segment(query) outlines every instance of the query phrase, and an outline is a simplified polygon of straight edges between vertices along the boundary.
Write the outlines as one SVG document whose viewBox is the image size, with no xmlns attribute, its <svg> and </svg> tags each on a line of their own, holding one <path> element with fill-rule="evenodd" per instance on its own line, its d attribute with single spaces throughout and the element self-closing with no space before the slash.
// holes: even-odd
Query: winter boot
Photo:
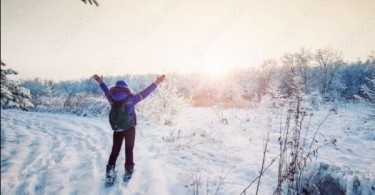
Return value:
<svg viewBox="0 0 375 195">
<path fill-rule="evenodd" d="M 115 170 L 115 166 L 113 165 L 107 165 L 106 168 L 106 176 L 114 176 Z"/>
<path fill-rule="evenodd" d="M 106 175 L 105 186 L 111 186 L 113 185 L 116 178 L 115 170 L 115 166 L 113 165 L 107 165 L 106 168 Z"/>
<path fill-rule="evenodd" d="M 128 169 L 130 170 L 125 170 L 125 175 L 124 173 L 123 181 L 126 182 L 130 180 L 132 176 L 133 172 L 133 170 Z"/>
</svg>

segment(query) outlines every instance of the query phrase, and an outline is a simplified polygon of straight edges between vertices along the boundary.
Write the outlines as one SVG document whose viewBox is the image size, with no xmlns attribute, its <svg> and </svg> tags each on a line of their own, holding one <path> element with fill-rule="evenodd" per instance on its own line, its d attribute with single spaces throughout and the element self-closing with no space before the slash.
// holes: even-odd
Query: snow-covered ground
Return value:
<svg viewBox="0 0 375 195">
<path fill-rule="evenodd" d="M 15 110 L 2 110 L 1 117 L 1 194 L 169 194 L 239 194 L 259 173 L 262 160 L 263 136 L 270 110 L 258 109 L 188 108 L 178 119 L 173 126 L 161 126 L 140 117 L 138 126 L 134 152 L 136 165 L 133 177 L 127 185 L 119 179 L 112 188 L 104 188 L 105 169 L 112 143 L 112 132 L 106 118 L 94 117 L 79 117 L 74 115 L 27 112 Z M 322 162 L 340 167 L 341 181 L 347 190 L 353 188 L 353 178 L 359 178 L 361 194 L 375 194 L 375 121 L 364 120 L 366 108 L 355 105 L 348 105 L 338 108 L 338 113 L 330 116 L 320 129 L 318 140 L 328 138 L 337 140 L 336 145 L 329 145 L 319 150 L 317 163 Z M 266 161 L 267 165 L 278 153 L 278 142 L 280 118 L 272 115 L 272 127 Z M 276 187 L 277 167 L 276 162 L 265 174 L 261 181 L 260 194 L 272 194 Z M 312 133 L 328 112 L 328 108 L 314 111 L 310 127 Z M 124 147 L 116 164 L 119 177 L 123 173 Z M 252 185 L 247 194 L 254 194 L 256 185 Z"/>
</svg>

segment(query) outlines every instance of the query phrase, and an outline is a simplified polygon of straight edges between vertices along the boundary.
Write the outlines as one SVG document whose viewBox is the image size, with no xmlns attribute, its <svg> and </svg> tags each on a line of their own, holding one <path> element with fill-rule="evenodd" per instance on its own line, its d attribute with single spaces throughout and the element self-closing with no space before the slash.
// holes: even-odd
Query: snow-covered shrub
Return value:
<svg viewBox="0 0 375 195">
<path fill-rule="evenodd" d="M 39 104 L 35 106 L 35 111 L 46 112 L 52 112 L 54 113 L 63 111 L 64 105 L 65 96 L 61 95 L 62 96 L 51 96 L 53 97 L 46 96 L 42 96 L 38 97 L 38 100 Z"/>
<path fill-rule="evenodd" d="M 107 99 L 102 98 L 90 97 L 85 97 L 78 106 L 83 115 L 86 116 L 90 115 L 91 116 L 103 116 L 107 117 L 109 114 L 110 109 L 111 107 Z"/>
<path fill-rule="evenodd" d="M 66 95 L 57 91 L 53 86 L 52 80 L 51 82 L 47 82 L 46 87 L 42 90 L 41 94 L 36 96 L 36 100 L 37 104 L 35 109 L 36 111 L 49 112 L 62 112 L 64 108 L 64 104 L 66 97 Z"/>
<path fill-rule="evenodd" d="M 318 91 L 313 91 L 308 95 L 307 100 L 307 101 L 309 104 L 310 109 L 308 110 L 319 110 L 319 108 L 322 102 L 323 102 L 323 98 L 320 92 Z"/>
<path fill-rule="evenodd" d="M 13 75 L 11 74 L 17 75 L 17 72 L 11 69 L 2 70 L 4 66 L 5 68 L 5 64 L 1 61 L 1 108 L 18 108 L 24 110 L 29 110 L 29 109 L 34 107 L 35 106 L 31 103 L 31 99 L 30 90 L 28 89 L 23 87 L 19 87 L 17 83 L 7 78 L 7 75 Z"/>
<path fill-rule="evenodd" d="M 110 108 L 110 104 L 108 103 L 107 99 L 94 97 L 81 93 L 75 94 L 63 95 L 51 97 L 44 96 L 40 97 L 41 104 L 36 106 L 35 110 L 37 111 L 57 113 L 67 113 L 74 114 L 82 116 L 108 116 Z"/>
<path fill-rule="evenodd" d="M 81 93 L 74 94 L 70 93 L 66 98 L 63 104 L 63 106 L 66 110 L 79 109 L 80 105 L 82 105 L 84 100 L 86 96 L 85 94 Z"/>
<path fill-rule="evenodd" d="M 173 125 L 178 115 L 183 109 L 187 107 L 188 103 L 187 99 L 181 96 L 176 87 L 173 79 L 169 79 L 158 86 L 157 91 L 153 93 L 136 107 L 139 112 L 139 114 L 143 116 L 148 119 L 152 120 L 160 124 L 167 125 Z"/>
</svg>

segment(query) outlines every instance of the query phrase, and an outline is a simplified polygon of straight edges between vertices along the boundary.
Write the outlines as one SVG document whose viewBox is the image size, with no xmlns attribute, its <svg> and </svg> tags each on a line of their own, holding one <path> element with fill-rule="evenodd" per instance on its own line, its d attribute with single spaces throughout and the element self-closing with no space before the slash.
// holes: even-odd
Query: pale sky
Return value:
<svg viewBox="0 0 375 195">
<path fill-rule="evenodd" d="M 344 60 L 354 61 L 359 58 L 364 59 L 375 49 L 375 0 L 268 0 L 259 1 L 251 0 L 97 0 L 101 6 L 87 5 L 78 0 L 1 0 L 1 60 L 19 72 L 19 78 L 31 79 L 36 77 L 59 80 L 87 78 L 95 73 L 106 75 L 138 74 L 172 72 L 176 71 L 183 73 L 202 71 L 220 72 L 232 68 L 253 67 L 270 58 L 277 59 L 287 52 L 296 52 L 302 47 L 313 49 L 330 47 L 342 50 Z"/>
</svg>

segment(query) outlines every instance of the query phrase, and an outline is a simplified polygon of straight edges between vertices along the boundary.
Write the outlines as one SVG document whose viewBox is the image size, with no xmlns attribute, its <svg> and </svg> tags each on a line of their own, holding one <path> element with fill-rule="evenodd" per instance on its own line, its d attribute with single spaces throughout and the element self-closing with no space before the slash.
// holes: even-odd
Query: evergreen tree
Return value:
<svg viewBox="0 0 375 195">
<path fill-rule="evenodd" d="M 94 4 L 97 6 L 99 6 L 98 2 L 95 0 L 81 0 L 86 4 L 88 1 L 91 5 Z"/>
<path fill-rule="evenodd" d="M 24 110 L 29 110 L 27 109 L 32 108 L 35 106 L 31 103 L 31 99 L 30 90 L 26 88 L 17 86 L 16 82 L 13 81 L 7 78 L 7 75 L 13 75 L 11 74 L 17 75 L 17 72 L 11 69 L 3 69 L 6 65 L 5 63 L 1 62 L 1 108 L 18 108 Z"/>
</svg>

